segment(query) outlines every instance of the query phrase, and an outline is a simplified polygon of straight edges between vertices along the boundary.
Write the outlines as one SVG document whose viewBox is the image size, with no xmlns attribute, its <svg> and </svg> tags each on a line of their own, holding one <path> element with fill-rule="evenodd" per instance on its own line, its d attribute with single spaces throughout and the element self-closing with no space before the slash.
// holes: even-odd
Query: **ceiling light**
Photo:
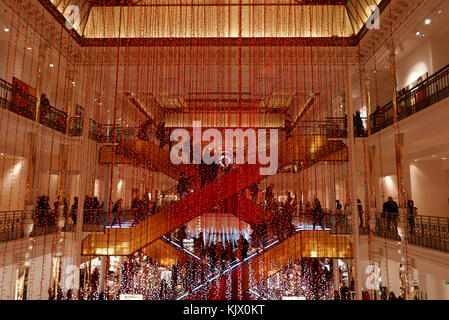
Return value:
<svg viewBox="0 0 449 320">
<path fill-rule="evenodd" d="M 425 21 L 425 24 L 428 25 L 431 23 L 431 19 L 427 18 Z"/>
<path fill-rule="evenodd" d="M 31 47 L 27 47 L 27 50 L 31 50 L 32 48 Z"/>
<path fill-rule="evenodd" d="M 52 68 L 54 67 L 54 64 L 52 64 L 48 65 Z"/>
<path fill-rule="evenodd" d="M 449 158 L 443 157 L 442 160 L 447 160 Z"/>
<path fill-rule="evenodd" d="M 418 30 L 416 33 L 417 36 L 421 36 L 421 34 Z"/>
<path fill-rule="evenodd" d="M 9 28 L 5 27 L 4 30 L 5 32 L 9 32 L 11 30 Z"/>
</svg>

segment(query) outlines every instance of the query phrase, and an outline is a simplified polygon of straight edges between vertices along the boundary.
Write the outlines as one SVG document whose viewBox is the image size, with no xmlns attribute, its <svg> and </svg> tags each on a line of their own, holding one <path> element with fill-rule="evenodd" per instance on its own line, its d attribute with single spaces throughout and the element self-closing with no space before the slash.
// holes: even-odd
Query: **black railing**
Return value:
<svg viewBox="0 0 449 320">
<path fill-rule="evenodd" d="M 449 64 L 430 77 L 409 90 L 397 98 L 397 106 L 398 120 L 401 120 L 442 100 L 449 97 Z M 369 123 L 372 134 L 377 132 L 393 124 L 394 122 L 393 102 L 390 102 L 383 107 L 375 111 L 369 118 Z"/>
<path fill-rule="evenodd" d="M 103 143 L 106 139 L 106 133 L 102 125 L 94 120 L 90 119 L 89 120 L 89 128 L 88 135 L 89 139 L 90 139 L 99 143 Z"/>
<path fill-rule="evenodd" d="M 0 108 L 3 108 L 34 121 L 36 120 L 36 114 L 37 98 L 29 94 L 25 94 L 21 91 L 16 89 L 9 83 L 2 79 L 0 79 Z M 70 117 L 68 122 L 69 128 L 67 132 L 67 113 L 51 106 L 41 104 L 39 112 L 39 123 L 64 134 L 68 133 L 69 136 L 81 136 L 83 129 L 83 117 Z"/>
<path fill-rule="evenodd" d="M 8 241 L 17 239 L 23 237 L 23 229 L 24 211 L 0 211 L 0 241 Z"/>
<path fill-rule="evenodd" d="M 138 128 L 134 127 L 129 127 L 118 125 L 115 126 L 115 128 L 110 124 L 103 124 L 104 132 L 106 132 L 106 138 L 104 142 L 105 143 L 113 143 L 114 141 L 114 133 L 115 135 L 115 143 L 120 142 L 124 140 L 125 139 L 133 138 L 137 137 Z"/>
<path fill-rule="evenodd" d="M 37 99 L 29 94 L 25 94 L 21 91 L 14 87 L 9 83 L 0 78 L 0 107 L 4 108 L 17 114 L 25 117 L 32 120 L 35 120 L 36 114 L 36 107 Z"/>
<path fill-rule="evenodd" d="M 99 143 L 114 143 L 114 132 L 115 134 L 115 142 L 117 143 L 122 141 L 125 139 L 136 138 L 138 131 L 139 127 L 130 127 L 118 125 L 115 126 L 115 131 L 113 125 L 109 124 L 101 124 L 94 120 L 89 119 L 89 137 L 90 139 Z"/>
<path fill-rule="evenodd" d="M 75 116 L 77 117 L 70 117 L 69 122 L 69 128 L 68 132 L 69 136 L 78 137 L 82 136 L 84 124 L 84 117 L 80 116 Z"/>
<path fill-rule="evenodd" d="M 301 121 L 298 127 L 298 131 L 302 134 L 309 135 L 325 135 L 329 138 L 347 138 L 347 117 L 329 117 L 325 120 L 319 121 Z"/>
<path fill-rule="evenodd" d="M 408 238 L 408 243 L 411 244 L 428 248 L 449 252 L 449 218 L 444 217 L 422 216 L 418 216 L 413 219 L 407 219 L 406 223 Z M 398 218 L 396 217 L 377 214 L 376 217 L 376 227 L 373 233 L 377 236 L 393 240 L 400 241 L 401 239 L 397 230 Z"/>
<path fill-rule="evenodd" d="M 57 109 L 49 105 L 45 105 L 41 104 L 39 112 L 40 113 L 39 118 L 40 123 L 46 126 L 62 133 L 66 133 L 67 120 L 67 116 L 66 112 Z"/>
<path fill-rule="evenodd" d="M 10 84 L 2 79 L 0 79 L 0 107 L 3 108 L 8 109 L 9 107 L 9 101 L 11 101 L 11 96 L 12 88 L 11 84 Z"/>
</svg>

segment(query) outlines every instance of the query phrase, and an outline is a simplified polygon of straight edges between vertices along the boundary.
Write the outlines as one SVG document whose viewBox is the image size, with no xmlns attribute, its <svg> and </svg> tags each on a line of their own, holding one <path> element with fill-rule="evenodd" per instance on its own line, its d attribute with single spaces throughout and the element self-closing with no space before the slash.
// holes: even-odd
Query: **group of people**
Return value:
<svg viewBox="0 0 449 320">
<path fill-rule="evenodd" d="M 63 214 L 65 221 L 65 226 L 76 225 L 79 208 L 79 198 L 75 196 L 69 211 L 67 200 L 65 197 L 62 204 L 57 201 L 54 202 L 53 208 L 51 208 L 49 201 L 49 196 L 44 195 L 37 198 L 35 216 L 35 223 L 36 227 L 47 227 L 56 226 L 59 213 L 60 204 L 63 206 Z M 83 224 L 102 224 L 102 207 L 97 198 L 86 195 L 84 200 L 83 213 Z"/>
<path fill-rule="evenodd" d="M 193 250 L 196 255 L 200 257 L 203 261 L 208 263 L 212 266 L 222 267 L 222 270 L 227 262 L 232 263 L 235 261 L 243 261 L 247 256 L 249 248 L 249 242 L 241 235 L 236 245 L 233 241 L 219 241 L 206 244 L 203 233 L 201 231 L 198 236 L 193 238 Z M 175 230 L 172 239 L 175 240 L 183 247 L 183 241 L 187 238 L 186 225 L 182 225 L 177 229 Z"/>
<path fill-rule="evenodd" d="M 91 197 L 87 195 L 86 195 L 84 200 L 83 223 L 86 224 L 101 224 L 103 221 L 102 212 L 103 204 L 100 204 L 100 203 L 97 197 Z M 78 199 L 76 196 L 74 199 L 74 205 L 72 205 L 72 210 L 75 205 L 77 210 L 78 205 Z"/>
<path fill-rule="evenodd" d="M 163 121 L 156 125 L 153 119 L 149 119 L 145 120 L 139 127 L 139 129 L 137 134 L 137 138 L 144 141 L 149 141 L 149 137 L 151 129 L 154 127 L 155 129 L 155 134 L 156 138 L 159 142 L 159 147 L 163 148 L 168 144 L 170 144 L 170 140 L 169 138 L 168 131 L 165 125 L 165 122 Z"/>
<path fill-rule="evenodd" d="M 395 231 L 397 230 L 399 215 L 399 207 L 396 201 L 395 202 L 391 196 L 389 196 L 387 201 L 383 203 L 382 213 L 381 216 L 384 228 L 389 231 Z M 415 225 L 415 219 L 417 215 L 417 209 L 414 205 L 414 200 L 408 200 L 405 208 L 406 212 L 406 218 L 408 230 L 409 233 L 412 234 L 414 233 Z"/>
<path fill-rule="evenodd" d="M 157 211 L 157 203 L 154 201 L 150 201 L 148 195 L 148 193 L 144 193 L 141 198 L 137 194 L 133 199 L 131 203 L 131 214 L 136 225 L 148 217 L 154 215 Z"/>
<path fill-rule="evenodd" d="M 57 218 L 58 213 L 57 211 L 58 205 L 55 201 L 53 210 L 50 205 L 50 199 L 48 195 L 43 195 L 38 197 L 36 202 L 35 221 L 35 226 L 40 227 L 55 226 Z"/>
</svg>

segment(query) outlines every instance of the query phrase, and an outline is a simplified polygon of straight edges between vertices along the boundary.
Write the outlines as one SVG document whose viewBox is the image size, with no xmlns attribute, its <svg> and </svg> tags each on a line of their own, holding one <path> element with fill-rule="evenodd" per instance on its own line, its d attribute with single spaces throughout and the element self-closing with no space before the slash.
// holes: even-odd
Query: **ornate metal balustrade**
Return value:
<svg viewBox="0 0 449 320">
<path fill-rule="evenodd" d="M 406 91 L 397 98 L 397 105 L 398 119 L 401 120 L 442 100 L 449 97 L 449 65 L 448 65 L 414 87 Z M 369 116 L 369 123 L 372 134 L 377 132 L 393 124 L 394 120 L 393 102 L 390 102 Z"/>
<path fill-rule="evenodd" d="M 23 229 L 24 211 L 0 211 L 0 241 L 8 241 L 23 237 Z"/>
<path fill-rule="evenodd" d="M 408 242 L 410 244 L 438 250 L 449 252 L 449 218 L 444 217 L 424 216 L 418 216 L 413 220 L 407 220 L 406 225 L 407 226 Z M 384 217 L 379 212 L 376 216 L 376 227 L 373 233 L 377 236 L 393 240 L 400 241 L 401 239 L 397 230 L 397 218 L 393 217 Z"/>
<path fill-rule="evenodd" d="M 37 100 L 34 96 L 24 93 L 14 88 L 11 84 L 0 78 L 0 108 L 3 108 L 34 121 L 36 120 Z M 69 136 L 81 136 L 82 134 L 83 117 L 68 117 L 65 112 L 51 106 L 40 105 L 39 123 L 64 134 L 68 133 Z M 69 131 L 65 130 L 69 124 Z"/>
</svg>

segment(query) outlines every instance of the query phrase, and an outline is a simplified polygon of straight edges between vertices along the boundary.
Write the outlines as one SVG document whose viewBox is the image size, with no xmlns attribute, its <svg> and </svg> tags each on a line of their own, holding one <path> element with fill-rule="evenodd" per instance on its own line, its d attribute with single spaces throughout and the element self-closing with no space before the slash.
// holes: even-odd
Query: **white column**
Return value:
<svg viewBox="0 0 449 320">
<path fill-rule="evenodd" d="M 106 256 L 101 256 L 100 259 L 99 278 L 98 293 L 100 293 L 104 291 L 105 283 L 106 267 Z"/>
</svg>

